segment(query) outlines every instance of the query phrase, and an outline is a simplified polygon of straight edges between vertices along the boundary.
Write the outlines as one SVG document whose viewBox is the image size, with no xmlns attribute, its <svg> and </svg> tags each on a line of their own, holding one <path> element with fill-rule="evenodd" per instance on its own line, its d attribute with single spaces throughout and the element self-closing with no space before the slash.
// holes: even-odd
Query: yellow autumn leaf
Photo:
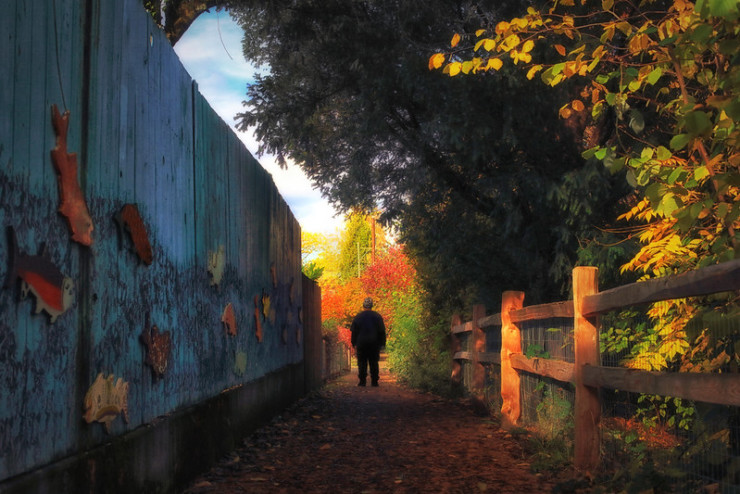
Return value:
<svg viewBox="0 0 740 494">
<path fill-rule="evenodd" d="M 451 77 L 456 75 L 460 73 L 461 69 L 461 63 L 459 62 L 451 62 L 446 68 L 447 71 Z"/>
<path fill-rule="evenodd" d="M 606 53 L 606 49 L 604 45 L 600 45 L 593 51 L 592 56 L 594 59 L 599 58 L 599 59 L 603 57 Z"/>
<path fill-rule="evenodd" d="M 534 41 L 532 40 L 527 40 L 523 45 L 521 49 L 522 52 L 527 53 L 531 51 L 533 49 L 534 45 Z"/>
<path fill-rule="evenodd" d="M 531 55 L 528 53 L 524 53 L 520 52 L 517 50 L 511 50 L 510 55 L 513 60 L 515 65 L 520 61 L 527 63 L 531 62 Z"/>
<path fill-rule="evenodd" d="M 512 19 L 511 24 L 517 27 L 521 30 L 526 28 L 528 24 L 528 20 L 521 18 L 516 18 Z"/>
<path fill-rule="evenodd" d="M 474 63 L 471 61 L 466 61 L 462 63 L 462 65 L 461 69 L 464 74 L 468 74 L 474 66 Z"/>
<path fill-rule="evenodd" d="M 505 39 L 498 48 L 507 52 L 517 46 L 520 42 L 520 38 L 516 34 L 512 34 Z"/>
<path fill-rule="evenodd" d="M 526 76 L 528 80 L 532 80 L 538 71 L 539 71 L 544 67 L 541 65 L 535 65 L 530 68 Z"/>
<path fill-rule="evenodd" d="M 585 109 L 585 105 L 584 104 L 581 100 L 577 99 L 573 101 L 572 100 L 571 107 L 572 107 L 574 111 L 579 112 L 583 111 Z"/>
<path fill-rule="evenodd" d="M 497 71 L 503 66 L 503 62 L 498 58 L 491 58 L 490 60 L 489 58 L 486 68 L 486 70 L 492 69 Z"/>
<path fill-rule="evenodd" d="M 484 42 L 484 48 L 485 50 L 490 52 L 490 51 L 494 50 L 495 46 L 495 40 L 491 39 L 486 39 Z"/>
<path fill-rule="evenodd" d="M 432 55 L 429 60 L 429 70 L 438 69 L 441 67 L 444 62 L 446 58 L 444 54 L 440 53 L 435 53 L 437 54 Z"/>
<path fill-rule="evenodd" d="M 566 54 L 566 50 L 564 46 L 557 44 L 558 45 L 554 45 L 554 47 L 556 50 L 561 56 L 565 56 Z"/>
<path fill-rule="evenodd" d="M 480 29 L 475 32 L 476 37 L 479 37 L 487 31 L 484 29 Z"/>
<path fill-rule="evenodd" d="M 564 119 L 566 119 L 570 117 L 572 113 L 571 109 L 570 108 L 569 109 L 567 104 L 560 108 L 559 113 L 560 117 Z"/>
<path fill-rule="evenodd" d="M 459 34 L 455 33 L 452 38 L 451 43 L 451 47 L 456 47 L 459 42 L 461 38 Z"/>
<path fill-rule="evenodd" d="M 496 34 L 502 35 L 503 34 L 509 29 L 510 25 L 508 22 L 502 21 L 497 24 L 495 30 Z"/>
</svg>

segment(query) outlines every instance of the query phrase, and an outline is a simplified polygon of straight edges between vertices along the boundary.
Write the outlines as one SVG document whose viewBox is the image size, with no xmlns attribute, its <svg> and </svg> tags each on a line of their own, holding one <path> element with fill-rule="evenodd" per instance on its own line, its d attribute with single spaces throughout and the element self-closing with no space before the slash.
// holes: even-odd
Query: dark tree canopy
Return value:
<svg viewBox="0 0 740 494">
<path fill-rule="evenodd" d="M 613 216 L 612 209 L 620 192 L 600 165 L 586 165 L 580 156 L 579 137 L 560 122 L 553 92 L 545 92 L 513 71 L 461 79 L 428 70 L 427 59 L 450 35 L 496 21 L 503 7 L 500 2 L 377 0 L 281 0 L 268 2 L 244 2 L 230 11 L 245 30 L 244 54 L 253 63 L 268 65 L 271 71 L 249 87 L 246 111 L 238 116 L 239 128 L 255 127 L 262 151 L 296 162 L 339 209 L 380 207 L 385 221 L 397 221 L 402 237 L 432 280 L 448 288 L 479 291 L 494 296 L 504 289 L 525 289 L 537 300 L 558 292 L 574 261 L 580 241 Z M 580 215 L 566 216 L 577 209 Z"/>
</svg>

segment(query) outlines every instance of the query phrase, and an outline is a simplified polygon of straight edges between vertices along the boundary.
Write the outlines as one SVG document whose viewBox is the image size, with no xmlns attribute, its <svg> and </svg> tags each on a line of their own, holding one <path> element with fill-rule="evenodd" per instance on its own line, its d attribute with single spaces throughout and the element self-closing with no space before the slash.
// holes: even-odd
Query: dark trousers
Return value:
<svg viewBox="0 0 740 494">
<path fill-rule="evenodd" d="M 361 383 L 365 383 L 367 376 L 367 368 L 369 364 L 372 383 L 377 383 L 379 379 L 379 356 L 380 350 L 376 347 L 357 347 L 358 372 L 358 376 Z"/>
</svg>

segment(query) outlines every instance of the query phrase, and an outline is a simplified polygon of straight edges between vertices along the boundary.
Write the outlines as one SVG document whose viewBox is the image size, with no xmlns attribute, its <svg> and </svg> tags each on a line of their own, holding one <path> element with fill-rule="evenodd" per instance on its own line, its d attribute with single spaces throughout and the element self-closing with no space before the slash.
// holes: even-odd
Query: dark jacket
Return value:
<svg viewBox="0 0 740 494">
<path fill-rule="evenodd" d="M 380 348 L 386 345 L 386 328 L 382 316 L 377 312 L 370 310 L 364 310 L 356 315 L 351 325 L 351 342 L 353 347 L 370 348 Z"/>
</svg>

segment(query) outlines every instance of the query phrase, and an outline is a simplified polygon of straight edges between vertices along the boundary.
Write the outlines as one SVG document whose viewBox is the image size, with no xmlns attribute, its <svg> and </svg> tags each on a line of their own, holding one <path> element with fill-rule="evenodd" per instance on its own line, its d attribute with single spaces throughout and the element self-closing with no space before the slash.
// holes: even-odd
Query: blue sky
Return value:
<svg viewBox="0 0 740 494">
<path fill-rule="evenodd" d="M 234 116 L 243 110 L 242 103 L 246 98 L 246 85 L 253 80 L 256 69 L 246 62 L 241 51 L 242 30 L 226 12 L 213 10 L 200 15 L 174 48 L 191 77 L 196 80 L 200 91 L 214 109 L 226 123 L 230 125 L 252 154 L 256 156 L 258 144 L 251 133 L 238 132 L 234 127 Z M 313 186 L 297 165 L 290 165 L 287 170 L 280 169 L 273 156 L 265 155 L 257 159 L 272 176 L 278 189 L 290 207 L 304 232 L 331 234 L 342 227 L 343 220 Z"/>
</svg>

